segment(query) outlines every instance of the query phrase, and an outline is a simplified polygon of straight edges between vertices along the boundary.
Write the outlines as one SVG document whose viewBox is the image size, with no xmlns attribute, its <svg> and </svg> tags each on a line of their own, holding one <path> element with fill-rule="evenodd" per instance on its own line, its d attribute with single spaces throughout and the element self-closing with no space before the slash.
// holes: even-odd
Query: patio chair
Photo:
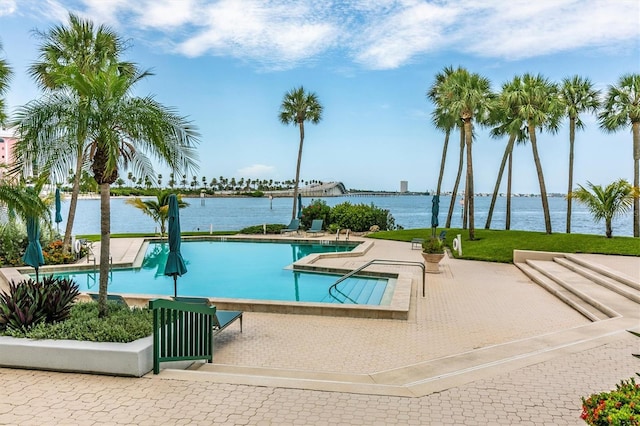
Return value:
<svg viewBox="0 0 640 426">
<path fill-rule="evenodd" d="M 229 311 L 216 309 L 215 315 L 213 319 L 213 323 L 214 335 L 217 334 L 236 320 L 240 319 L 240 330 L 242 333 L 242 321 L 243 311 Z M 211 306 L 209 299 L 197 297 L 182 297 L 178 296 L 173 299 L 178 302 L 198 304 L 209 306 Z"/>
<path fill-rule="evenodd" d="M 323 220 L 321 219 L 316 219 L 312 221 L 312 224 L 310 228 L 306 231 L 307 233 L 315 235 L 324 234 L 324 230 L 322 229 L 323 225 Z"/>
<path fill-rule="evenodd" d="M 299 219 L 292 219 L 288 226 L 285 228 L 281 230 L 281 234 L 283 234 L 291 232 L 298 232 L 300 223 Z"/>
<path fill-rule="evenodd" d="M 115 294 L 107 294 L 107 301 L 115 302 L 116 303 L 129 307 L 129 306 L 126 301 L 122 296 Z M 90 296 L 92 300 L 97 302 L 99 298 L 99 294 L 95 293 L 87 292 L 86 294 Z"/>
</svg>

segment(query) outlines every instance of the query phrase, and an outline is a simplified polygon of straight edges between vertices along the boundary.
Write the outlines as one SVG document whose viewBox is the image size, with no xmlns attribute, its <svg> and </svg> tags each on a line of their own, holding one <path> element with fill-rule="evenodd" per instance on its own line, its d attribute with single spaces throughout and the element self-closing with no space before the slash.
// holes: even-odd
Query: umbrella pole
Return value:
<svg viewBox="0 0 640 426">
<path fill-rule="evenodd" d="M 39 281 L 38 268 L 35 268 L 36 278 L 36 283 L 40 282 Z"/>
<path fill-rule="evenodd" d="M 174 280 L 174 299 L 177 298 L 177 276 L 175 275 L 173 276 Z"/>
</svg>

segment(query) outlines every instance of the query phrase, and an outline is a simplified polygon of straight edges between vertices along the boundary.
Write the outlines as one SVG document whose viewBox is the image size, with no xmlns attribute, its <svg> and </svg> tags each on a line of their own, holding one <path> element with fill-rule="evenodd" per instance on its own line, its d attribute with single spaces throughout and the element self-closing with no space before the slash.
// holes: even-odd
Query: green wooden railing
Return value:
<svg viewBox="0 0 640 426">
<path fill-rule="evenodd" d="M 210 364 L 213 360 L 213 321 L 217 308 L 207 306 L 162 299 L 149 301 L 149 307 L 153 312 L 153 362 L 154 374 L 158 374 L 160 370 L 160 363 L 168 361 L 199 360 L 206 359 Z"/>
</svg>

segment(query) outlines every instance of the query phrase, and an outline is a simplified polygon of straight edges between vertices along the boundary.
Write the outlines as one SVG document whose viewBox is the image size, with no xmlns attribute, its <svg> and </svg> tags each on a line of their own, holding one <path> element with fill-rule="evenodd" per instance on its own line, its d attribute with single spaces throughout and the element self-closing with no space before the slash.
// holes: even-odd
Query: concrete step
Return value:
<svg viewBox="0 0 640 426">
<path fill-rule="evenodd" d="M 640 291 L 640 280 L 634 278 L 620 271 L 590 261 L 575 255 L 569 254 L 565 254 L 565 258 L 573 262 L 596 272 L 601 275 L 612 279 L 636 290 Z M 640 261 L 638 258 L 630 257 L 630 261 L 636 260 L 637 262 L 636 271 L 640 269 Z"/>
<path fill-rule="evenodd" d="M 592 269 L 590 264 L 580 264 L 568 258 L 554 258 L 555 262 L 576 273 L 590 280 L 635 302 L 640 304 L 640 288 L 635 288 L 632 282 L 619 281 L 615 278 L 609 276 L 603 275 L 597 270 Z"/>
<path fill-rule="evenodd" d="M 604 311 L 595 306 L 595 301 L 591 301 L 586 295 L 577 295 L 572 290 L 561 285 L 546 276 L 528 264 L 523 262 L 519 262 L 515 265 L 533 281 L 561 300 L 588 319 L 594 322 L 618 316 L 604 308 Z"/>
<path fill-rule="evenodd" d="M 566 268 L 558 263 L 553 261 L 527 260 L 527 264 L 537 270 L 541 273 L 585 300 L 603 312 L 610 316 L 627 315 L 625 314 L 635 315 L 639 307 L 637 303 L 594 282 Z"/>
</svg>

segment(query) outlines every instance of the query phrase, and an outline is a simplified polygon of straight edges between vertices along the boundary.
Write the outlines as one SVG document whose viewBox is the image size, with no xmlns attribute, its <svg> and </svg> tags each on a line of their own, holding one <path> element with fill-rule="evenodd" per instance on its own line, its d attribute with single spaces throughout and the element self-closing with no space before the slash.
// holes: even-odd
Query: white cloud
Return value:
<svg viewBox="0 0 640 426">
<path fill-rule="evenodd" d="M 238 175 L 249 178 L 266 178 L 273 177 L 275 174 L 276 167 L 265 165 L 259 164 L 255 164 L 237 170 Z"/>
<path fill-rule="evenodd" d="M 13 14 L 16 10 L 16 1 L 14 0 L 0 0 L 0 16 L 8 15 Z"/>
<path fill-rule="evenodd" d="M 356 0 L 349 2 L 332 0 L 137 0 L 38 0 L 42 9 L 72 9 L 100 23 L 105 23 L 135 32 L 137 36 L 145 37 L 145 31 L 153 31 L 148 37 L 157 39 L 157 32 L 163 33 L 164 48 L 189 56 L 213 55 L 233 57 L 254 62 L 264 67 L 280 69 L 293 67 L 316 59 L 329 52 L 351 57 L 353 62 L 369 69 L 390 69 L 403 66 L 418 57 L 444 50 L 509 60 L 588 48 L 621 48 L 637 41 L 640 35 L 637 19 L 640 12 L 640 3 L 636 0 L 512 0 L 508 2 L 485 0 Z M 0 15 L 14 11 L 17 4 L 15 0 L 0 0 Z"/>
</svg>

